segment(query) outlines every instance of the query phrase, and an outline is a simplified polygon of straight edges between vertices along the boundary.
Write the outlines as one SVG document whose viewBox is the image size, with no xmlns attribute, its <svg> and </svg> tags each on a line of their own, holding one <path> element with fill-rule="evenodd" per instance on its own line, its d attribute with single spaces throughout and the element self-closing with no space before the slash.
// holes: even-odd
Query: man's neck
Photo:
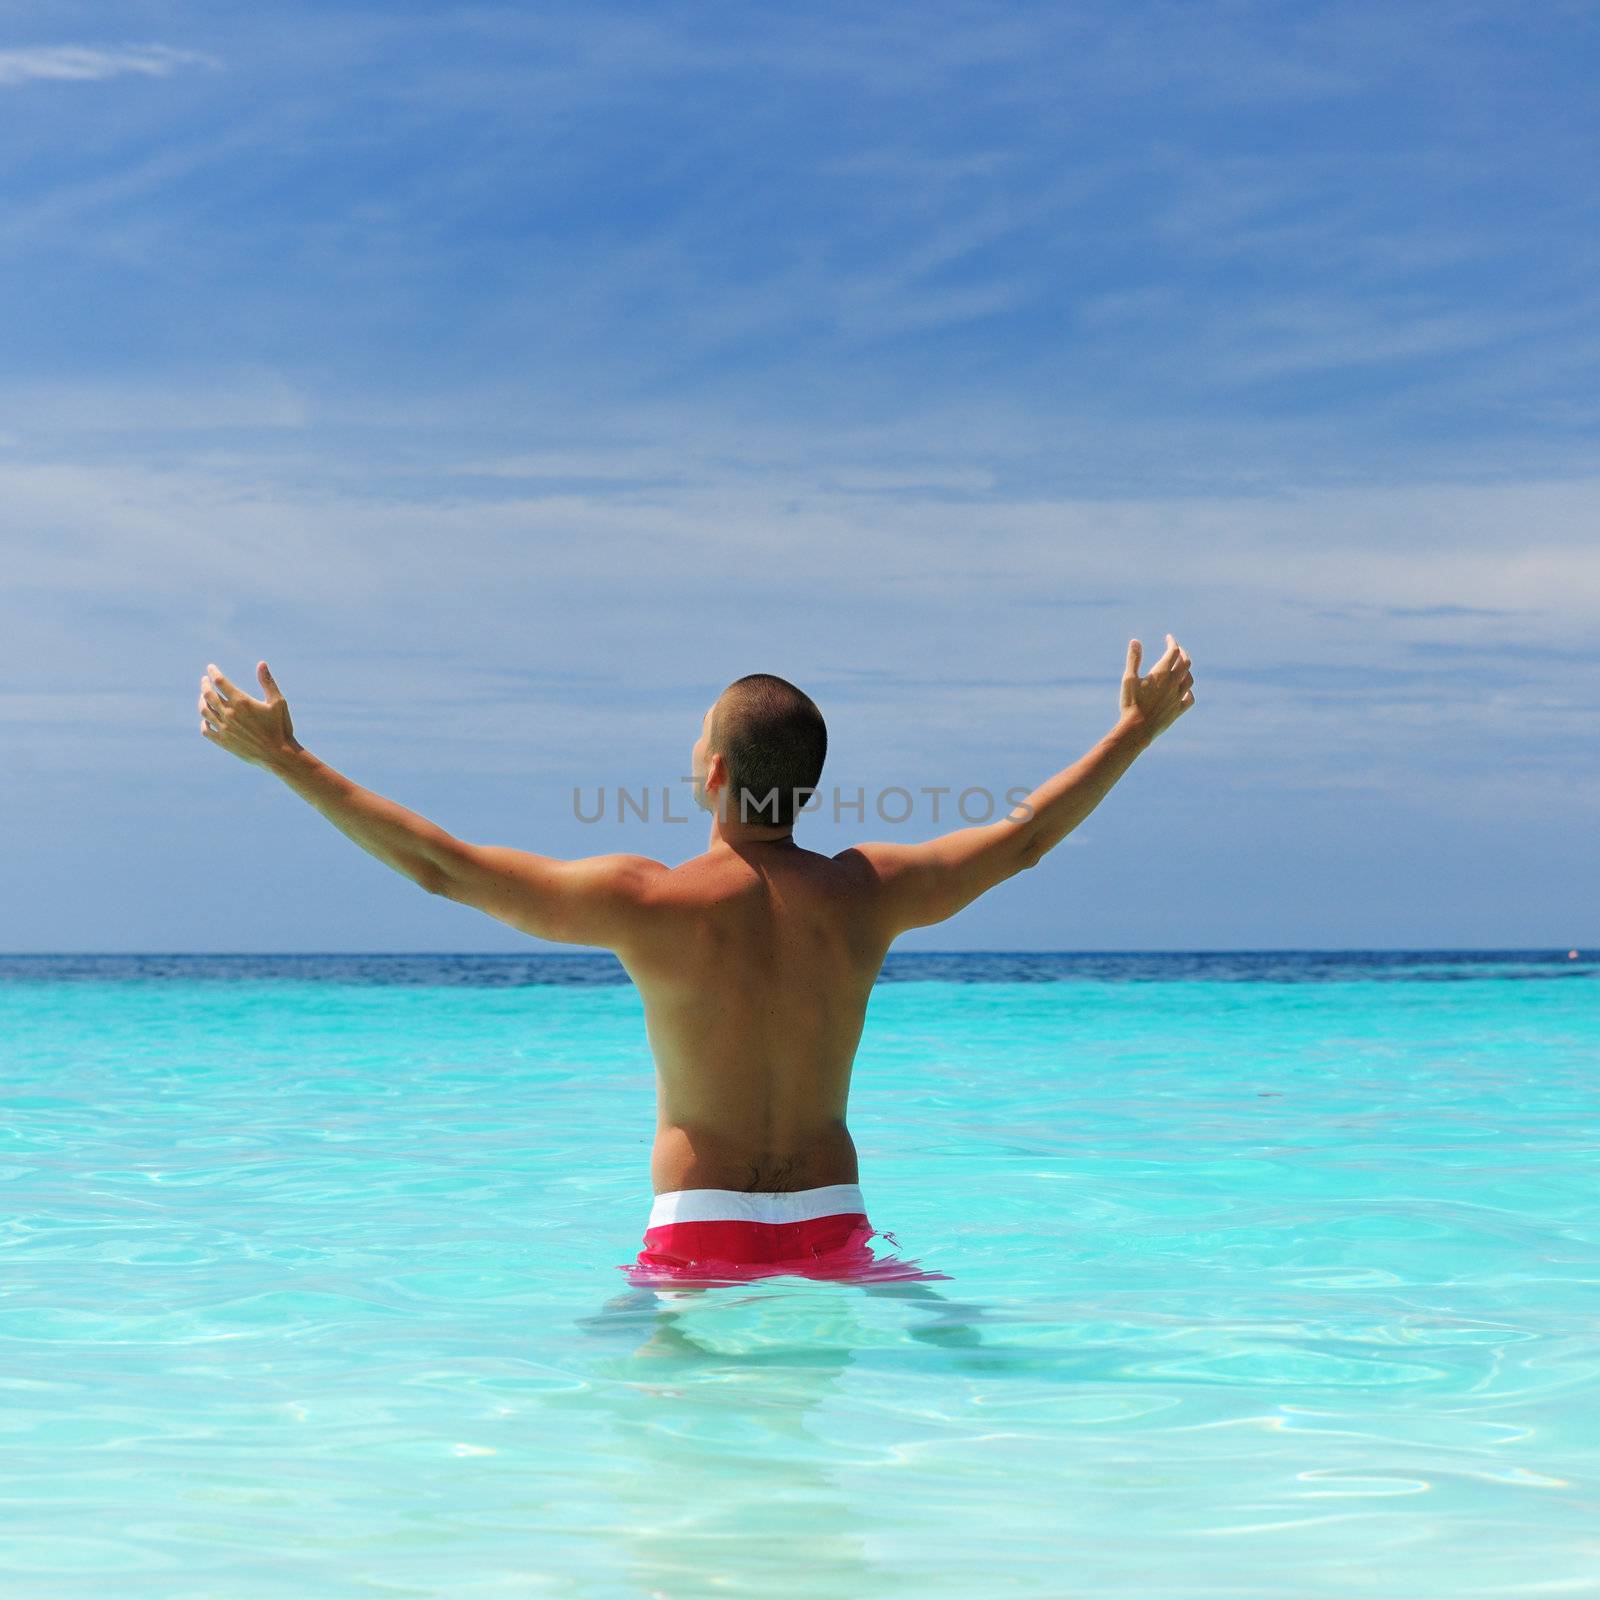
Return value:
<svg viewBox="0 0 1600 1600">
<path fill-rule="evenodd" d="M 739 851 L 754 845 L 773 844 L 793 845 L 792 825 L 746 823 L 713 812 L 708 850 L 715 850 L 720 844 Z"/>
</svg>

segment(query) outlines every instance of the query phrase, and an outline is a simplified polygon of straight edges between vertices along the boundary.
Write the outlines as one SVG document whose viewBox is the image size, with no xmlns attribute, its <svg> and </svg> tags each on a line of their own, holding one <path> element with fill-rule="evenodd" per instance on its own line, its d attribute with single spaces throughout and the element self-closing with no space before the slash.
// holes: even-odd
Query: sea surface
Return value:
<svg viewBox="0 0 1600 1600">
<path fill-rule="evenodd" d="M 0 957 L 0 1592 L 8 1600 L 556 1596 L 619 1600 L 731 1596 L 1348 1600 L 1600 1594 L 1600 965 L 1564 951 L 894 956 L 874 994 L 851 1103 L 870 1220 L 940 1283 L 865 1286 L 782 1279 L 666 1298 L 625 1284 L 647 1214 L 654 1086 L 637 997 L 608 956 Z"/>
</svg>

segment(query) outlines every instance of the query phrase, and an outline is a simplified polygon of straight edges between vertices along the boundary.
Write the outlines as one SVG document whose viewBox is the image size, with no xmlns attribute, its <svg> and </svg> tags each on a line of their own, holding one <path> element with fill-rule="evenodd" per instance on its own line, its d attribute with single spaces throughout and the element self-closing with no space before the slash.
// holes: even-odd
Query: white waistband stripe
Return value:
<svg viewBox="0 0 1600 1600">
<path fill-rule="evenodd" d="M 647 1226 L 655 1227 L 677 1222 L 698 1222 L 739 1220 L 763 1223 L 785 1223 L 810 1220 L 846 1213 L 866 1213 L 860 1185 L 840 1184 L 784 1193 L 747 1192 L 718 1189 L 688 1189 L 655 1195 Z"/>
</svg>

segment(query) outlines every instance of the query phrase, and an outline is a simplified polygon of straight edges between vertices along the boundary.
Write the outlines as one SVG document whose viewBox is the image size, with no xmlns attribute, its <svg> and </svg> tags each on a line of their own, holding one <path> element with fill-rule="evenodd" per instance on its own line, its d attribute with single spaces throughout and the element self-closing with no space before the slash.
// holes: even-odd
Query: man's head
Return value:
<svg viewBox="0 0 1600 1600">
<path fill-rule="evenodd" d="M 820 778 L 826 752 L 826 726 L 813 700 L 786 680 L 769 674 L 752 674 L 730 684 L 707 713 L 693 756 L 696 803 L 735 822 L 788 826 Z"/>
</svg>

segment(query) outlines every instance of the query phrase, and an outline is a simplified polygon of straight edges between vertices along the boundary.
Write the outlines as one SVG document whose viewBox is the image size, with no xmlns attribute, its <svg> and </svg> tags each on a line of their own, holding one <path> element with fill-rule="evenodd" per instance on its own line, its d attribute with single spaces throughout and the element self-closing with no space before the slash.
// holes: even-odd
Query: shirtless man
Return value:
<svg viewBox="0 0 1600 1600">
<path fill-rule="evenodd" d="M 811 699 L 782 679 L 758 674 L 733 683 L 707 712 L 691 758 L 696 801 L 713 814 L 707 851 L 678 867 L 627 853 L 565 861 L 505 847 L 470 844 L 343 776 L 306 750 L 294 736 L 289 707 L 264 661 L 257 666 L 264 701 L 241 691 L 213 665 L 200 682 L 200 732 L 223 749 L 278 776 L 357 844 L 428 891 L 476 908 L 536 938 L 612 950 L 641 993 L 658 1076 L 658 1124 L 651 1161 L 655 1200 L 639 1264 L 673 1275 L 709 1261 L 749 1265 L 859 1257 L 867 1236 L 856 1151 L 845 1121 L 851 1071 L 873 984 L 890 945 L 904 931 L 945 921 L 989 889 L 1036 863 L 1089 815 L 1142 751 L 1194 702 L 1190 659 L 1169 633 L 1165 655 L 1142 676 L 1140 641 L 1129 641 L 1116 723 L 1088 753 L 1043 783 L 1005 818 L 916 844 L 865 843 L 830 857 L 805 850 L 792 837 L 797 810 L 819 782 L 826 748 L 824 721 Z"/>
</svg>

